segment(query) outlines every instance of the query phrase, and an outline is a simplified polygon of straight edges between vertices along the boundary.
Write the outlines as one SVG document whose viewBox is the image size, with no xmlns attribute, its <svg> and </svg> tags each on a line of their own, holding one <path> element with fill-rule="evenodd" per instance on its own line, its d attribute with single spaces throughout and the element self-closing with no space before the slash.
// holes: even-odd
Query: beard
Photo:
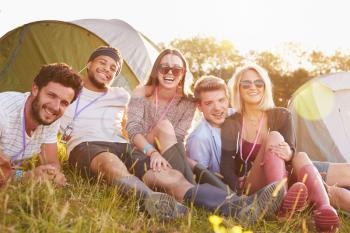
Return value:
<svg viewBox="0 0 350 233">
<path fill-rule="evenodd" d="M 55 121 L 49 122 L 45 121 L 40 115 L 40 109 L 44 107 L 40 105 L 40 100 L 39 95 L 40 97 L 39 93 L 34 99 L 32 102 L 31 107 L 31 115 L 36 122 L 41 125 L 45 125 L 46 126 L 51 124 Z"/>
<path fill-rule="evenodd" d="M 34 99 L 31 105 L 31 114 L 34 120 L 38 123 L 42 125 L 49 125 L 48 122 L 44 121 L 41 117 L 39 113 L 40 112 L 39 95 L 37 95 Z"/>
<path fill-rule="evenodd" d="M 105 89 L 109 87 L 104 83 L 102 83 L 97 80 L 96 79 L 93 73 L 88 71 L 88 78 L 93 85 L 97 88 L 100 89 Z"/>
</svg>

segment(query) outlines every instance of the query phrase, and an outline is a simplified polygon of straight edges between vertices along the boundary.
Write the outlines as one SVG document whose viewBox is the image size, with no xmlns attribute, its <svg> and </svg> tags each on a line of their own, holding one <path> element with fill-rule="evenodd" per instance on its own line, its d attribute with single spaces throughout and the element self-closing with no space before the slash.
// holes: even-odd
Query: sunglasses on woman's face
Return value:
<svg viewBox="0 0 350 233">
<path fill-rule="evenodd" d="M 172 74 L 175 76 L 179 76 L 183 74 L 184 69 L 181 67 L 177 66 L 171 67 L 167 65 L 161 64 L 159 64 L 158 69 L 159 72 L 163 75 L 164 75 L 168 74 L 171 69 Z"/>
<path fill-rule="evenodd" d="M 265 85 L 264 81 L 260 79 L 258 80 L 253 80 L 255 81 L 248 80 L 244 80 L 240 81 L 240 86 L 244 89 L 248 89 L 252 87 L 253 84 L 256 88 L 263 88 Z"/>
</svg>

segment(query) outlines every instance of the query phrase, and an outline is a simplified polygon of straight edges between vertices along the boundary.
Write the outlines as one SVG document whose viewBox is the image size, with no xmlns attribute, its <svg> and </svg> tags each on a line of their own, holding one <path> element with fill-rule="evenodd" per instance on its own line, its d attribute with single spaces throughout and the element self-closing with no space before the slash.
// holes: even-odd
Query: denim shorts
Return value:
<svg viewBox="0 0 350 233">
<path fill-rule="evenodd" d="M 314 165 L 321 175 L 323 180 L 326 181 L 326 178 L 330 164 L 330 162 L 313 161 L 312 160 L 313 164 Z"/>
</svg>

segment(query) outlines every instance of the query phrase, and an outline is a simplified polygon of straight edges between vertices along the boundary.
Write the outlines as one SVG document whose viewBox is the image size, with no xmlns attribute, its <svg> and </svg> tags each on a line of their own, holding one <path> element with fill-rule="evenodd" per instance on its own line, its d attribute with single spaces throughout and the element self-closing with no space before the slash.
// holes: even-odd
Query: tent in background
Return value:
<svg viewBox="0 0 350 233">
<path fill-rule="evenodd" d="M 149 39 L 122 20 L 114 19 L 109 20 L 97 19 L 84 19 L 80 20 L 72 21 L 72 23 L 76 24 L 92 32 L 101 38 L 102 38 L 110 45 L 119 49 L 125 61 L 131 69 L 132 75 L 124 71 L 118 78 L 113 85 L 128 87 L 135 87 L 138 83 L 142 83 L 150 72 L 152 65 L 158 54 L 157 46 Z"/>
<path fill-rule="evenodd" d="M 0 92 L 5 91 L 28 91 L 31 87 L 32 80 L 42 65 L 55 62 L 64 62 L 72 66 L 75 70 L 79 71 L 84 68 L 91 52 L 99 46 L 104 45 L 111 45 L 120 49 L 125 60 L 121 74 L 113 85 L 120 85 L 130 90 L 145 79 L 158 52 L 156 47 L 149 40 L 139 33 L 129 25 L 120 20 L 78 20 L 73 23 L 49 20 L 47 21 L 39 21 L 23 25 L 9 32 L 0 38 Z"/>
<path fill-rule="evenodd" d="M 312 159 L 316 160 L 338 162 L 350 162 L 350 73 L 335 73 L 312 79 L 300 87 L 294 94 L 290 103 L 289 108 L 292 113 L 296 133 L 297 143 L 297 150 L 307 152 Z"/>
</svg>

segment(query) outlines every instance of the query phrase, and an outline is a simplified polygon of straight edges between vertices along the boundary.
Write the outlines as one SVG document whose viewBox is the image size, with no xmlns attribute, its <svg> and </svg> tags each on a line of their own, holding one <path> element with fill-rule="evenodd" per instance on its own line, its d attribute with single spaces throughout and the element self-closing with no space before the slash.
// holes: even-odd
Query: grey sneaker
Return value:
<svg viewBox="0 0 350 233">
<path fill-rule="evenodd" d="M 144 202 L 145 209 L 150 216 L 155 217 L 161 220 L 166 221 L 175 219 L 184 215 L 188 213 L 188 208 L 175 200 L 173 197 L 167 194 L 158 192 L 153 192 L 147 197 L 146 198 Z"/>
<path fill-rule="evenodd" d="M 241 209 L 236 212 L 236 218 L 243 224 L 253 224 L 257 222 L 265 217 L 275 216 L 277 212 L 280 208 L 285 194 L 285 189 L 278 184 L 281 182 L 276 182 L 268 185 L 261 189 L 257 192 L 247 197 L 242 200 L 244 204 L 241 205 Z"/>
</svg>

